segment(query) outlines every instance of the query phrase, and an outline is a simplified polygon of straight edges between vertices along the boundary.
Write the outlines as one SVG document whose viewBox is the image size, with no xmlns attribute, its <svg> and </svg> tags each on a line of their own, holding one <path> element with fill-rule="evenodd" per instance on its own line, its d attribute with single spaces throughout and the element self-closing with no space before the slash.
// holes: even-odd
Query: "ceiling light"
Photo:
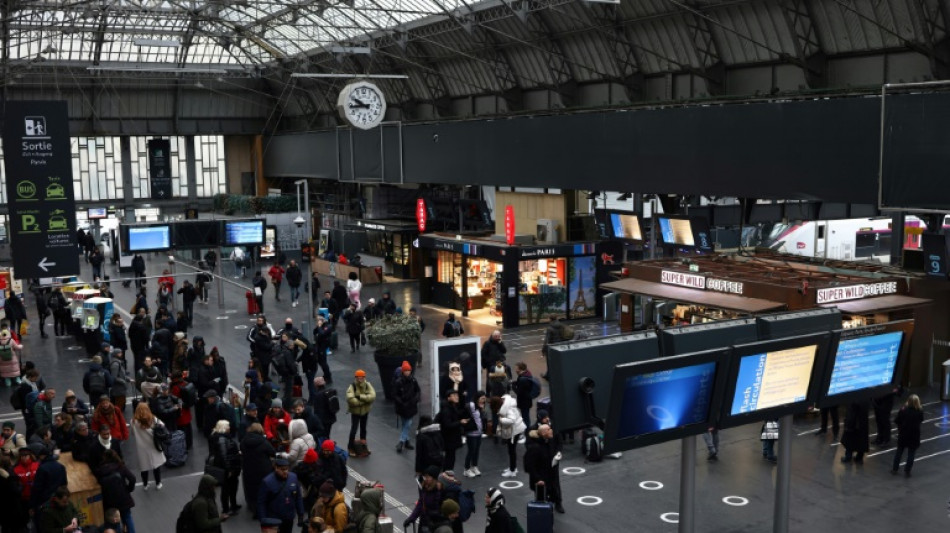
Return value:
<svg viewBox="0 0 950 533">
<path fill-rule="evenodd" d="M 133 40 L 133 44 L 137 46 L 160 47 L 180 47 L 181 43 L 175 40 L 152 39 L 146 38 L 138 38 Z"/>
<path fill-rule="evenodd" d="M 351 74 L 329 73 L 292 73 L 291 78 L 343 78 L 366 79 L 408 79 L 409 75 L 379 74 Z"/>
</svg>

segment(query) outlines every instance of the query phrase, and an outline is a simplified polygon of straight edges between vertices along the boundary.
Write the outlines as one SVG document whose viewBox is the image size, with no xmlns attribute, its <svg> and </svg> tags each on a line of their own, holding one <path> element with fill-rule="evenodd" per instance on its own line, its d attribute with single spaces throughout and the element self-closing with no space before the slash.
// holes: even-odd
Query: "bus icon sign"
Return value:
<svg viewBox="0 0 950 533">
<path fill-rule="evenodd" d="M 28 116 L 24 118 L 25 124 L 25 133 L 27 137 L 38 137 L 47 136 L 46 119 L 42 116 Z"/>
</svg>

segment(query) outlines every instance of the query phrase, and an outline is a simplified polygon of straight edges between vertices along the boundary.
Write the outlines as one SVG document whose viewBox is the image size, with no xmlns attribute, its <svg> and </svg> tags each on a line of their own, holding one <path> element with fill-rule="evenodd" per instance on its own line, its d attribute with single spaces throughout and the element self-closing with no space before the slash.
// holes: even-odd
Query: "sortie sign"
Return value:
<svg viewBox="0 0 950 533">
<path fill-rule="evenodd" d="M 150 139 L 148 142 L 148 155 L 151 190 L 151 198 L 157 200 L 170 199 L 172 195 L 172 180 L 170 155 L 171 145 L 169 140 L 165 139 Z"/>
<path fill-rule="evenodd" d="M 67 276 L 79 274 L 74 193 L 71 160 L 67 106 L 65 101 L 17 101 L 6 103 L 3 131 L 4 163 L 7 178 L 6 183 L 15 275 L 17 279 Z"/>
<path fill-rule="evenodd" d="M 504 222 L 506 242 L 509 246 L 514 244 L 515 240 L 515 215 L 513 206 L 507 204 L 505 211 L 505 218 Z"/>
</svg>

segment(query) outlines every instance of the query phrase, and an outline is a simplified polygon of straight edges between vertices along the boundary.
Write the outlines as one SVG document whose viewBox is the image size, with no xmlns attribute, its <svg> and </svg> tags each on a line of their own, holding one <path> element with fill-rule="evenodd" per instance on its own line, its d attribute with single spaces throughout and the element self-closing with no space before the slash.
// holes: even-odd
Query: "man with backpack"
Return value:
<svg viewBox="0 0 950 533">
<path fill-rule="evenodd" d="M 314 377 L 313 382 L 315 392 L 310 396 L 309 401 L 316 416 L 320 419 L 323 429 L 323 434 L 316 435 L 317 439 L 330 439 L 332 426 L 337 420 L 336 414 L 340 411 L 340 401 L 336 389 L 328 388 L 327 383 L 324 377 Z"/>
<path fill-rule="evenodd" d="M 102 366 L 102 357 L 97 355 L 92 358 L 92 363 L 83 377 L 83 389 L 87 394 L 89 398 L 89 405 L 98 405 L 100 397 L 104 395 L 108 396 L 114 381 L 112 377 Z"/>
<path fill-rule="evenodd" d="M 434 523 L 439 521 L 441 516 L 441 505 L 443 501 L 443 492 L 438 479 L 440 472 L 440 467 L 429 465 L 422 474 L 422 481 L 419 487 L 419 495 L 415 506 L 403 524 L 403 529 L 408 529 L 411 524 L 418 520 L 420 530 L 429 529 L 431 532 Z"/>
<path fill-rule="evenodd" d="M 517 405 L 521 413 L 526 426 L 530 426 L 530 410 L 534 400 L 541 394 L 540 383 L 532 374 L 528 369 L 526 363 L 519 361 L 516 365 L 517 378 L 512 386 L 516 396 Z"/>
<path fill-rule="evenodd" d="M 2 430 L 0 430 L 0 454 L 9 457 L 14 465 L 18 461 L 19 455 L 19 450 L 27 446 L 27 438 L 22 434 L 16 434 L 14 421 L 4 421 L 2 424 Z"/>
<path fill-rule="evenodd" d="M 338 450 L 336 444 L 333 440 L 327 439 L 320 444 L 319 459 L 315 478 L 319 484 L 328 481 L 340 492 L 344 489 L 347 479 L 348 474 L 345 455 L 342 450 Z"/>
<path fill-rule="evenodd" d="M 375 388 L 366 380 L 366 372 L 360 368 L 354 372 L 354 382 L 347 388 L 346 397 L 349 410 L 351 414 L 351 427 L 348 442 L 348 449 L 350 454 L 359 457 L 369 456 L 370 452 L 366 443 L 368 415 L 376 398 Z M 358 443 L 355 438 L 359 429 L 360 439 Z"/>
<path fill-rule="evenodd" d="M 319 488 L 319 498 L 311 512 L 311 517 L 318 516 L 322 518 L 327 526 L 331 528 L 336 532 L 344 532 L 349 524 L 355 524 L 355 517 L 352 512 L 351 508 L 347 506 L 343 494 L 335 487 L 331 481 L 327 480 Z"/>
<path fill-rule="evenodd" d="M 443 327 L 442 334 L 443 337 L 458 337 L 465 333 L 460 322 L 456 318 L 454 313 L 449 313 L 448 318 Z"/>
</svg>

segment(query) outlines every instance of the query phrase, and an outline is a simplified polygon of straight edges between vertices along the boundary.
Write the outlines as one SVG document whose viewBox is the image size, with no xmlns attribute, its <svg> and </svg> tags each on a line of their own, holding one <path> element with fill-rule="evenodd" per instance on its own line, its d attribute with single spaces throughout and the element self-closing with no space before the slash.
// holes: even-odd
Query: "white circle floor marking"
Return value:
<svg viewBox="0 0 950 533">
<path fill-rule="evenodd" d="M 512 490 L 521 488 L 524 486 L 524 482 L 507 480 L 499 483 L 500 487 L 507 490 Z"/>
<path fill-rule="evenodd" d="M 726 505 L 735 506 L 744 506 L 749 503 L 749 499 L 739 496 L 727 496 L 721 499 Z"/>
<path fill-rule="evenodd" d="M 594 506 L 599 505 L 603 503 L 603 499 L 599 497 L 595 496 L 583 496 L 576 499 L 577 503 L 587 506 Z"/>
<path fill-rule="evenodd" d="M 561 471 L 567 475 L 579 475 L 584 473 L 587 471 L 583 468 L 579 467 L 566 467 Z"/>
<path fill-rule="evenodd" d="M 83 349 L 83 346 L 77 345 L 73 345 L 68 347 L 65 349 L 71 351 L 79 350 Z"/>
<path fill-rule="evenodd" d="M 639 483 L 640 488 L 647 490 L 659 490 L 664 487 L 663 483 L 656 481 L 643 481 Z"/>
<path fill-rule="evenodd" d="M 236 329 L 248 329 L 248 325 L 245 325 L 241 324 L 243 325 L 237 325 L 233 327 Z"/>
<path fill-rule="evenodd" d="M 677 512 L 667 512 L 669 513 L 664 513 L 660 515 L 661 520 L 668 523 L 675 524 L 679 524 L 679 517 L 678 519 L 679 513 Z"/>
</svg>

